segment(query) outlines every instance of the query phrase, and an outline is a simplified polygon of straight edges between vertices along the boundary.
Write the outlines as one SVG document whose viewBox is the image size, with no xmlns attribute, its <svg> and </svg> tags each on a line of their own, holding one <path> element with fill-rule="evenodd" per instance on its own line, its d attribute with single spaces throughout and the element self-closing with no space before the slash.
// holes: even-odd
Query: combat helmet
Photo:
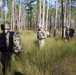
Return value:
<svg viewBox="0 0 76 75">
<path fill-rule="evenodd" d="M 67 28 L 70 28 L 69 24 L 68 26 L 67 24 Z"/>
<path fill-rule="evenodd" d="M 1 30 L 3 30 L 8 29 L 9 31 L 9 27 L 8 24 L 1 24 Z"/>
<path fill-rule="evenodd" d="M 39 23 L 38 28 L 42 28 L 42 25 L 40 24 Z"/>
</svg>

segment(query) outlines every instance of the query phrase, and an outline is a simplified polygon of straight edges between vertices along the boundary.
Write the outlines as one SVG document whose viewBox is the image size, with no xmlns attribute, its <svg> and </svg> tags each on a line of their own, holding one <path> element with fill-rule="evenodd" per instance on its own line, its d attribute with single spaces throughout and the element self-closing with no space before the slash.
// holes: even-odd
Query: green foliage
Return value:
<svg viewBox="0 0 76 75">
<path fill-rule="evenodd" d="M 35 75 L 33 74 L 38 75 L 45 75 L 43 74 L 50 75 L 68 75 L 66 74 L 70 75 L 74 75 L 75 73 L 74 71 L 76 70 L 74 66 L 76 66 L 75 64 L 76 60 L 76 52 L 75 48 L 76 50 L 75 44 L 76 46 L 75 40 L 76 36 L 74 39 L 66 41 L 67 42 L 63 41 L 65 40 L 59 39 L 60 36 L 58 36 L 62 34 L 58 32 L 59 34 L 57 37 L 57 38 L 53 39 L 55 38 L 51 37 L 47 39 L 46 38 L 46 42 L 44 48 L 40 50 L 37 44 L 36 34 L 31 32 L 32 31 L 28 31 L 28 33 L 26 30 L 25 34 L 26 35 L 22 37 L 25 37 L 25 41 L 27 42 L 24 42 L 26 47 L 25 58 L 25 60 L 26 58 L 25 63 L 26 61 L 25 66 L 27 66 L 27 68 L 25 68 L 26 75 Z M 22 35 L 24 35 L 23 33 Z"/>
<path fill-rule="evenodd" d="M 20 35 L 22 39 L 23 46 L 24 46 L 26 50 L 18 56 L 15 56 L 15 59 L 12 60 L 15 60 L 11 63 L 13 64 L 12 67 L 13 73 L 15 72 L 19 72 L 25 75 L 75 75 L 76 73 L 76 67 L 75 69 L 76 63 L 76 39 L 75 41 L 76 37 L 75 35 L 74 38 L 66 41 L 65 43 L 65 41 L 61 39 L 61 32 L 57 32 L 58 36 L 55 38 L 52 37 L 52 36 L 46 39 L 46 42 L 44 47 L 40 50 L 39 45 L 38 47 L 38 42 L 36 41 L 38 41 L 36 37 L 36 33 L 33 31 L 24 31 L 20 33 Z"/>
</svg>

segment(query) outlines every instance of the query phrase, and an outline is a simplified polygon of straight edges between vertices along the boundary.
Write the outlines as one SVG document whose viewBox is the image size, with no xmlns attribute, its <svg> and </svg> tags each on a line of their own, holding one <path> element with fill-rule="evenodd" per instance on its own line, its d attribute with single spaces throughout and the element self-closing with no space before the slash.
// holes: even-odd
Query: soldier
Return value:
<svg viewBox="0 0 76 75">
<path fill-rule="evenodd" d="M 75 32 L 75 30 L 74 29 L 69 27 L 69 26 L 66 27 L 65 36 L 66 34 L 66 39 L 68 39 L 72 38 Z"/>
<path fill-rule="evenodd" d="M 46 37 L 47 37 L 45 31 L 43 30 L 41 25 L 40 24 L 37 32 L 37 34 L 38 42 L 40 46 L 41 49 L 44 45 Z"/>
<path fill-rule="evenodd" d="M 9 27 L 8 24 L 1 24 L 1 30 L 2 30 L 2 33 L 0 34 L 0 52 L 1 52 L 1 63 L 2 63 L 2 66 L 3 66 L 2 73 L 3 73 L 3 75 L 8 75 L 8 74 L 6 74 L 6 70 L 7 70 L 7 68 L 10 68 L 11 67 L 11 58 L 12 58 L 13 53 L 18 53 L 17 49 L 16 51 L 14 50 L 14 45 L 16 47 L 17 43 L 16 42 L 14 43 L 14 41 L 16 41 L 16 39 L 14 40 L 15 37 L 16 35 L 15 32 L 9 31 Z M 19 50 L 22 50 L 19 48 Z M 16 44 L 16 45 L 15 44 Z M 20 51 L 19 51 L 20 52 Z M 9 72 L 8 72 L 9 73 Z"/>
<path fill-rule="evenodd" d="M 67 39 L 69 39 L 69 28 L 71 27 L 67 26 L 66 25 L 65 37 Z"/>
</svg>

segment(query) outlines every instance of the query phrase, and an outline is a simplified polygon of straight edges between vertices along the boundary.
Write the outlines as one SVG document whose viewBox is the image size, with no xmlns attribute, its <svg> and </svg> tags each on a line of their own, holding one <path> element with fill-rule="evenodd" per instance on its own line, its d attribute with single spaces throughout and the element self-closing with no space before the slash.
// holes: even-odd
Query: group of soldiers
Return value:
<svg viewBox="0 0 76 75">
<path fill-rule="evenodd" d="M 1 24 L 1 27 L 2 33 L 0 33 L 0 48 L 1 56 L 0 54 L 1 58 L 1 62 L 3 67 L 2 71 L 3 75 L 9 75 L 7 74 L 6 73 L 6 69 L 9 67 L 11 67 L 11 63 L 12 57 L 14 54 L 18 54 L 22 52 L 23 51 L 21 45 L 20 46 L 21 38 L 20 37 L 16 32 L 10 31 L 10 29 L 8 25 L 9 24 Z M 45 39 L 49 36 L 49 31 L 48 33 L 45 29 L 44 31 L 41 25 L 39 25 L 37 33 L 38 43 L 41 49 L 43 47 L 45 43 Z"/>
<path fill-rule="evenodd" d="M 43 47 L 45 43 L 45 39 L 49 36 L 49 32 L 47 30 L 43 29 L 44 28 L 40 25 L 39 25 L 37 33 L 38 43 L 40 48 L 42 48 Z M 69 28 L 71 27 L 67 25 L 65 28 L 65 33 L 64 31 L 65 35 L 65 37 L 63 38 L 68 39 L 72 38 L 75 32 L 76 31 L 72 28 Z"/>
<path fill-rule="evenodd" d="M 1 62 L 3 66 L 3 67 L 2 71 L 3 75 L 7 75 L 5 70 L 7 65 L 10 65 L 11 67 L 11 63 L 7 64 L 5 63 L 10 62 L 11 62 L 11 58 L 13 54 L 18 54 L 22 52 L 23 51 L 21 45 L 20 44 L 21 40 L 20 36 L 15 32 L 9 30 L 11 29 L 9 28 L 8 24 L 1 24 L 1 27 L 2 33 L 0 33 L 0 46 L 1 58 Z M 45 43 L 46 38 L 49 36 L 49 32 L 47 30 L 43 29 L 42 25 L 39 25 L 38 27 L 37 36 L 38 40 L 38 44 L 41 50 L 41 47 L 42 49 Z M 66 27 L 65 34 L 65 38 L 68 39 L 71 37 L 72 39 L 74 32 L 75 34 L 75 30 L 68 27 Z"/>
</svg>

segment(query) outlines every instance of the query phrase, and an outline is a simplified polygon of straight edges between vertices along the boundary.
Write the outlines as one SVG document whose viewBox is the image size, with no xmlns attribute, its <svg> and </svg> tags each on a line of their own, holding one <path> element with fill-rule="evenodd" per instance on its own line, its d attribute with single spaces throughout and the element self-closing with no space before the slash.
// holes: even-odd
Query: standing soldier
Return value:
<svg viewBox="0 0 76 75">
<path fill-rule="evenodd" d="M 16 51 L 13 49 L 14 45 L 16 48 L 17 42 L 15 46 L 15 44 L 14 41 L 17 41 L 15 40 L 17 39 L 14 40 L 15 36 L 16 34 L 13 32 L 9 31 L 9 27 L 8 24 L 1 24 L 1 28 L 2 32 L 0 35 L 0 46 L 1 58 L 1 62 L 3 67 L 2 71 L 3 75 L 7 75 L 9 74 L 9 71 L 8 74 L 6 72 L 7 69 L 11 67 L 11 60 L 13 53 L 18 53 L 17 49 Z M 19 47 L 19 53 L 21 49 Z M 9 69 L 9 70 L 10 70 L 11 69 Z"/>
<path fill-rule="evenodd" d="M 67 39 L 69 39 L 69 28 L 71 27 L 67 26 L 66 25 L 65 37 Z"/>
<path fill-rule="evenodd" d="M 45 41 L 45 40 L 47 36 L 46 35 L 45 31 L 43 30 L 41 25 L 40 24 L 37 32 L 37 34 L 38 42 L 41 49 L 44 45 Z"/>
</svg>

